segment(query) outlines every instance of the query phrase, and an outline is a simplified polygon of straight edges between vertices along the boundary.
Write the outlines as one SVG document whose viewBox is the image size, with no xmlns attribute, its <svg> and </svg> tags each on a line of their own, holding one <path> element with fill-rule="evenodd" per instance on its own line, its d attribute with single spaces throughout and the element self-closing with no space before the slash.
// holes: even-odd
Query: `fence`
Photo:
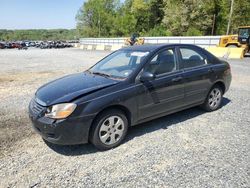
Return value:
<svg viewBox="0 0 250 188">
<path fill-rule="evenodd" d="M 217 46 L 215 45 L 219 44 L 220 36 L 195 36 L 189 37 L 190 36 L 186 37 L 144 37 L 145 39 L 145 43 L 151 43 L 149 44 L 155 43 L 153 44 L 162 43 L 170 43 L 174 44 L 178 43 L 185 44 L 194 44 L 202 47 L 206 47 Z M 124 43 L 125 38 L 84 38 L 80 39 L 80 44 L 91 44 L 114 45 L 123 45 Z"/>
</svg>

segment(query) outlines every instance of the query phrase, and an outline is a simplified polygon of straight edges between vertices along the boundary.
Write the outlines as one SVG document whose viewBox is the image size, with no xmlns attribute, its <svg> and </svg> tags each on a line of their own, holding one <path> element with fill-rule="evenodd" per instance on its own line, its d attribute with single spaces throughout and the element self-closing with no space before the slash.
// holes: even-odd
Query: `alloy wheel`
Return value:
<svg viewBox="0 0 250 188">
<path fill-rule="evenodd" d="M 220 90 L 221 89 L 215 88 L 210 92 L 208 102 L 210 107 L 213 109 L 217 108 L 220 104 L 222 98 L 222 94 Z"/>
<path fill-rule="evenodd" d="M 110 145 L 117 143 L 120 140 L 124 133 L 124 122 L 121 117 L 117 116 L 111 116 L 107 118 L 103 121 L 103 122 L 100 128 L 99 132 L 99 136 L 100 140 L 103 144 Z"/>
</svg>

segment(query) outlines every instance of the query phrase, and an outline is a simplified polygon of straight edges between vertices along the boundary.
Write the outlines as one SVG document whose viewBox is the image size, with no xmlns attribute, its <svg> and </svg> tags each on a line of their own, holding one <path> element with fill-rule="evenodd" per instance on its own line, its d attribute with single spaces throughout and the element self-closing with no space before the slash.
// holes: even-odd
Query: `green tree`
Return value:
<svg viewBox="0 0 250 188">
<path fill-rule="evenodd" d="M 112 36 L 119 36 L 117 37 L 125 36 L 129 35 L 135 31 L 136 25 L 136 19 L 134 15 L 132 14 L 131 13 L 129 8 L 124 5 L 121 7 L 120 7 L 116 14 L 111 31 Z"/>
<path fill-rule="evenodd" d="M 221 35 L 226 34 L 227 25 L 229 17 L 230 7 L 230 0 L 164 0 L 165 4 L 164 11 L 165 13 L 163 22 L 166 28 L 174 35 L 208 35 L 212 34 L 212 30 L 214 30 L 214 35 Z M 243 25 L 250 25 L 250 4 L 249 0 L 235 0 L 232 19 L 231 26 L 231 33 L 237 30 L 238 26 Z"/>
<path fill-rule="evenodd" d="M 232 20 L 231 25 L 231 33 L 233 33 L 233 32 L 238 30 L 236 29 L 240 26 L 249 26 L 250 24 L 250 4 L 249 0 L 235 0 L 234 5 Z"/>
<path fill-rule="evenodd" d="M 114 0 L 90 0 L 86 2 L 85 2 L 81 8 L 79 10 L 76 17 L 77 23 L 77 29 L 80 34 L 80 35 L 85 36 L 91 37 L 104 36 L 110 36 L 111 34 L 111 30 L 113 26 L 113 23 L 118 2 Z"/>
<path fill-rule="evenodd" d="M 182 35 L 193 34 L 198 35 L 209 34 L 207 33 L 211 30 L 213 19 L 213 15 L 211 11 L 211 7 L 207 6 L 209 2 L 209 0 L 165 0 L 165 5 L 164 10 L 165 14 L 164 16 L 163 23 L 167 29 L 169 31 L 174 35 L 180 36 Z"/>
<path fill-rule="evenodd" d="M 71 40 L 75 39 L 76 34 L 76 30 L 74 29 L 70 30 L 64 29 L 54 29 L 50 30 L 40 29 L 35 29 L 33 30 L 0 30 L 0 41 L 11 41 L 30 40 Z"/>
<path fill-rule="evenodd" d="M 150 34 L 158 33 L 162 33 L 163 26 L 161 24 L 164 15 L 163 6 L 163 0 L 127 0 L 123 3 L 118 3 L 121 1 L 94 0 L 90 0 L 85 2 L 78 12 L 76 17 L 77 21 L 77 27 L 78 33 L 82 36 L 88 37 L 107 36 L 127 36 L 133 33 L 138 33 L 144 35 L 150 32 Z M 98 18 L 101 17 L 101 19 Z"/>
<path fill-rule="evenodd" d="M 150 32 L 151 34 L 156 35 L 160 33 L 162 33 L 162 28 L 161 23 L 164 16 L 163 6 L 163 0 L 136 0 L 132 1 L 131 9 L 131 13 L 135 16 L 136 22 L 135 28 L 137 33 L 146 34 Z"/>
</svg>

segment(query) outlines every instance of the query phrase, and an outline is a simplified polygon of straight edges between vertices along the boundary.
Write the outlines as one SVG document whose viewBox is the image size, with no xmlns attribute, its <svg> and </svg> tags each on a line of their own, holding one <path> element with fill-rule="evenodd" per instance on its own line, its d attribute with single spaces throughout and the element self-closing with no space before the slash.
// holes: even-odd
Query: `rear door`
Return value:
<svg viewBox="0 0 250 188">
<path fill-rule="evenodd" d="M 211 86 L 211 77 L 214 73 L 212 66 L 209 62 L 207 57 L 202 52 L 202 51 L 197 48 L 187 47 L 179 47 L 180 67 L 180 69 L 184 71 L 183 74 L 184 83 L 185 97 L 185 105 L 191 105 L 196 103 L 200 103 L 204 101 L 209 90 Z"/>
</svg>

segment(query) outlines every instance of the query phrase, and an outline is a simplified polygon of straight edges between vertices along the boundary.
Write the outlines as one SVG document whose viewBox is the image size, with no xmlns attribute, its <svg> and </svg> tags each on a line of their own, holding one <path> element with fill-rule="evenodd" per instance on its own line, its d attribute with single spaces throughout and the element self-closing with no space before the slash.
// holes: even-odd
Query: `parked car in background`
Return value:
<svg viewBox="0 0 250 188">
<path fill-rule="evenodd" d="M 18 49 L 21 50 L 27 50 L 28 48 L 26 43 L 24 42 L 20 42 L 22 43 L 19 43 Z"/>
<path fill-rule="evenodd" d="M 30 47 L 34 47 L 42 49 L 60 48 L 69 48 L 74 46 L 72 44 L 65 41 L 28 41 L 24 40 L 26 41 L 17 41 L 11 42 L 1 43 L 0 49 L 6 48 L 9 49 L 17 48 L 18 49 L 28 49 Z"/>
<path fill-rule="evenodd" d="M 11 43 L 7 42 L 5 45 L 5 48 L 9 49 L 13 48 Z"/>
<path fill-rule="evenodd" d="M 45 41 L 47 42 L 42 42 L 41 44 L 36 47 L 38 47 L 42 49 L 46 49 L 57 48 L 67 48 L 72 47 L 74 46 L 66 42 L 60 41 Z"/>
<path fill-rule="evenodd" d="M 6 44 L 2 42 L 0 42 L 0 49 L 5 49 L 6 48 Z"/>
<path fill-rule="evenodd" d="M 69 145 L 87 143 L 89 141 L 99 149 L 104 150 L 118 146 L 124 139 L 127 133 L 128 127 L 195 106 L 201 106 L 207 111 L 213 111 L 219 109 L 221 105 L 223 96 L 229 88 L 231 81 L 231 71 L 228 63 L 217 58 L 202 48 L 193 45 L 179 44 L 163 44 L 159 45 L 148 45 L 128 47 L 114 52 L 103 59 L 87 71 L 66 76 L 46 84 L 38 89 L 30 103 L 29 108 L 29 116 L 33 124 L 35 130 L 47 141 L 56 144 Z"/>
</svg>

